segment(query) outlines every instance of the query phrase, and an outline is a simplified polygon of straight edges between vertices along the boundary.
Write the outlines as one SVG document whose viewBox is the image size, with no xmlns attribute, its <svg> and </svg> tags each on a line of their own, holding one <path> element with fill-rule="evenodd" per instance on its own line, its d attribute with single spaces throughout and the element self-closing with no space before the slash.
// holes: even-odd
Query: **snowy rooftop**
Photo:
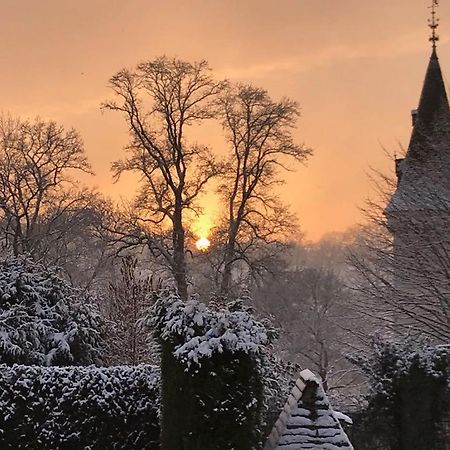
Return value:
<svg viewBox="0 0 450 450">
<path fill-rule="evenodd" d="M 333 411 L 319 379 L 309 370 L 304 370 L 297 381 L 266 443 L 264 450 L 340 450 L 344 449 L 354 450 L 338 419 L 339 415 Z"/>
</svg>

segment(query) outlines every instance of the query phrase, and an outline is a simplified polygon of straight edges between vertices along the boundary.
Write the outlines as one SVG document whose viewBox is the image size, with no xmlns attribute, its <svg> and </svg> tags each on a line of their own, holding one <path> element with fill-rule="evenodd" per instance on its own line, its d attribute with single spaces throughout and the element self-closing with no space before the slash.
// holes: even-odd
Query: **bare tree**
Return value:
<svg viewBox="0 0 450 450">
<path fill-rule="evenodd" d="M 155 60 L 139 64 L 135 71 L 123 70 L 111 78 L 110 85 L 118 100 L 106 103 L 103 107 L 123 113 L 129 128 L 131 138 L 126 159 L 114 163 L 113 167 L 116 177 L 126 171 L 136 172 L 140 175 L 142 183 L 127 227 L 116 231 L 123 245 L 146 245 L 156 257 L 162 257 L 173 275 L 181 298 L 187 299 L 186 263 L 185 258 L 186 236 L 185 213 L 189 210 L 195 210 L 197 198 L 209 180 L 218 173 L 219 167 L 209 149 L 201 145 L 189 143 L 186 137 L 187 129 L 215 116 L 216 112 L 215 101 L 225 84 L 213 80 L 206 62 L 193 63 L 161 57 Z"/>
<path fill-rule="evenodd" d="M 0 219 L 1 241 L 4 252 L 16 255 L 25 253 L 38 260 L 61 267 L 66 277 L 75 285 L 90 289 L 101 273 L 107 269 L 108 250 L 107 241 L 97 232 L 107 215 L 108 203 L 95 192 L 78 186 L 74 174 L 82 172 L 91 173 L 90 167 L 85 156 L 82 140 L 74 129 L 67 130 L 53 122 L 48 122 L 38 119 L 32 122 L 3 116 L 0 120 Z"/>
<path fill-rule="evenodd" d="M 39 119 L 32 122 L 3 117 L 0 120 L 0 210 L 2 215 L 0 224 L 4 247 L 11 249 L 14 255 L 26 253 L 36 257 L 45 257 L 52 247 L 73 225 L 72 219 L 76 220 L 71 212 L 83 210 L 90 202 L 92 198 L 90 192 L 75 190 L 70 174 L 74 171 L 90 172 L 90 167 L 85 156 L 82 142 L 77 132 L 72 129 L 68 131 L 53 122 L 46 122 Z"/>
<path fill-rule="evenodd" d="M 280 330 L 279 342 L 275 344 L 277 352 L 289 360 L 297 362 L 303 367 L 307 367 L 319 374 L 326 390 L 333 391 L 333 395 L 344 395 L 356 387 L 355 382 L 359 382 L 360 374 L 346 358 L 347 353 L 355 348 L 360 349 L 363 345 L 360 334 L 360 316 L 354 313 L 350 299 L 351 293 L 341 277 L 345 275 L 345 262 L 346 244 L 335 241 L 335 248 L 331 250 L 331 243 L 319 243 L 309 246 L 295 246 L 277 275 L 266 277 L 252 296 L 258 311 L 271 316 L 273 322 Z M 336 255 L 340 252 L 340 262 L 326 260 L 322 262 L 323 257 L 329 256 L 330 250 Z"/>
<path fill-rule="evenodd" d="M 224 199 L 226 206 L 222 233 L 224 244 L 223 256 L 217 265 L 221 274 L 220 293 L 225 296 L 231 288 L 232 269 L 240 260 L 253 270 L 263 267 L 270 260 L 270 256 L 280 248 L 279 241 L 292 226 L 295 221 L 274 191 L 277 186 L 283 183 L 278 170 L 287 170 L 292 161 L 304 161 L 311 154 L 311 150 L 294 142 L 292 134 L 299 112 L 297 103 L 288 99 L 284 99 L 278 102 L 273 101 L 265 90 L 246 85 L 238 85 L 228 90 L 225 95 L 221 96 L 222 122 L 231 151 L 227 169 L 221 183 L 220 192 Z"/>
<path fill-rule="evenodd" d="M 388 329 L 401 333 L 423 333 L 440 341 L 447 341 L 450 337 L 450 206 L 448 190 L 441 188 L 437 174 L 426 183 L 421 182 L 409 184 L 407 194 L 394 195 L 397 184 L 393 176 L 377 173 L 374 178 L 378 192 L 377 198 L 369 200 L 364 210 L 368 224 L 362 229 L 360 245 L 353 250 L 350 260 L 357 273 L 354 286 L 359 294 L 359 300 L 355 305 L 362 313 L 376 319 Z"/>
<path fill-rule="evenodd" d="M 110 235 L 104 233 L 104 228 L 110 225 L 113 208 L 110 202 L 104 199 L 97 194 L 85 192 L 85 201 L 58 218 L 56 225 L 61 231 L 57 237 L 56 233 L 44 258 L 62 268 L 72 284 L 81 288 L 99 293 L 104 292 L 110 281 L 114 276 L 113 269 L 114 249 L 111 245 Z"/>
<path fill-rule="evenodd" d="M 149 335 L 140 324 L 153 300 L 152 294 L 159 286 L 154 284 L 152 278 L 143 274 L 138 268 L 138 258 L 131 256 L 126 256 L 121 260 L 120 275 L 118 279 L 110 283 L 109 290 L 110 295 L 109 318 L 114 325 L 110 338 L 110 360 L 116 364 L 128 364 L 135 365 L 150 361 L 152 350 Z"/>
</svg>

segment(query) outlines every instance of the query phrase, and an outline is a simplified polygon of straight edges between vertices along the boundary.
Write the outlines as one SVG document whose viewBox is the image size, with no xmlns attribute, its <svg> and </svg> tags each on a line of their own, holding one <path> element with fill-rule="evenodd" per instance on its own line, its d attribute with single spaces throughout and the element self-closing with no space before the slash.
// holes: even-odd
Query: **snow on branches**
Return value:
<svg viewBox="0 0 450 450">
<path fill-rule="evenodd" d="M 399 382 L 410 374 L 413 369 L 419 369 L 429 377 L 446 382 L 450 390 L 450 345 L 434 345 L 427 340 L 408 337 L 402 341 L 386 340 L 376 335 L 372 340 L 371 351 L 370 355 L 350 355 L 349 359 L 362 369 L 369 380 L 372 394 L 380 394 L 389 398 Z"/>
<path fill-rule="evenodd" d="M 114 449 L 136 448 L 150 450 L 159 449 L 158 396 L 160 377 L 159 369 L 153 366 L 143 365 L 133 367 L 125 366 L 103 367 L 50 367 L 15 365 L 11 366 L 0 365 L 0 440 L 2 449 Z"/>
<path fill-rule="evenodd" d="M 57 274 L 55 270 L 47 268 L 27 258 L 19 257 L 0 262 L 0 363 L 11 364 L 15 363 L 51 366 L 59 366 L 71 364 L 91 364 L 99 361 L 103 343 L 102 331 L 104 324 L 90 296 L 72 287 Z"/>
<path fill-rule="evenodd" d="M 230 306 L 215 311 L 195 299 L 184 303 L 174 292 L 164 292 L 152 310 L 151 325 L 156 329 L 159 336 L 162 340 L 171 341 L 175 344 L 174 349 L 174 356 L 189 367 L 193 363 L 200 365 L 202 359 L 209 358 L 214 354 L 228 351 L 233 353 L 238 352 L 249 354 L 260 354 L 270 341 L 270 332 L 262 322 L 255 320 L 249 312 L 244 309 L 234 308 Z"/>
</svg>

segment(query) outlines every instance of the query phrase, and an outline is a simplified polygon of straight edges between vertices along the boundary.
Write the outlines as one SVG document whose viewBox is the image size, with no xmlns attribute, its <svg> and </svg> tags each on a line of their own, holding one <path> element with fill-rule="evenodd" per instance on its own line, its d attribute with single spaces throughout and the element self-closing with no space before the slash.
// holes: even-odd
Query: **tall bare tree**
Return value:
<svg viewBox="0 0 450 450">
<path fill-rule="evenodd" d="M 228 169 L 223 176 L 220 191 L 226 204 L 223 229 L 224 249 L 222 258 L 218 265 L 221 274 L 220 291 L 222 295 L 226 295 L 231 287 L 233 267 L 240 261 L 252 269 L 259 269 L 268 263 L 269 256 L 281 248 L 276 244 L 292 227 L 295 221 L 275 192 L 276 187 L 283 183 L 279 170 L 289 170 L 288 164 L 298 161 L 303 162 L 311 154 L 311 150 L 294 142 L 292 133 L 299 115 L 299 108 L 296 102 L 286 99 L 279 101 L 273 101 L 265 90 L 248 85 L 238 85 L 229 89 L 221 98 L 222 122 L 231 153 L 228 164 Z"/>
<path fill-rule="evenodd" d="M 408 200 L 417 207 L 413 212 L 396 207 L 386 211 L 386 205 L 390 203 L 396 184 L 393 176 L 377 173 L 374 178 L 378 191 L 378 197 L 368 200 L 364 211 L 367 221 L 360 234 L 361 238 L 358 245 L 352 251 L 350 262 L 356 270 L 353 286 L 358 294 L 358 300 L 355 306 L 360 312 L 375 319 L 386 328 L 401 333 L 418 333 L 425 334 L 440 341 L 447 341 L 450 337 L 450 237 L 449 233 L 450 209 L 447 193 L 435 189 L 436 183 L 428 186 L 421 184 L 408 190 Z M 396 236 L 392 234 L 392 224 L 402 233 Z"/>
<path fill-rule="evenodd" d="M 63 269 L 65 274 L 73 285 L 92 291 L 99 292 L 103 291 L 114 276 L 113 265 L 114 249 L 111 245 L 109 235 L 104 233 L 104 228 L 110 224 L 114 213 L 112 204 L 95 192 L 83 191 L 84 201 L 73 207 L 65 214 L 61 215 L 55 223 L 60 231 L 59 235 L 54 234 L 51 245 L 43 256 L 45 260 L 57 265 Z"/>
<path fill-rule="evenodd" d="M 0 120 L 0 203 L 2 239 L 4 247 L 11 250 L 14 255 L 26 253 L 39 258 L 44 258 L 53 250 L 55 245 L 80 221 L 79 213 L 91 204 L 92 197 L 91 192 L 76 190 L 71 175 L 74 171 L 90 173 L 90 167 L 85 156 L 82 140 L 77 132 L 72 129 L 67 131 L 62 127 L 53 122 L 47 122 L 37 119 L 33 122 L 3 117 Z"/>
<path fill-rule="evenodd" d="M 218 171 L 218 167 L 209 149 L 204 146 L 187 142 L 186 129 L 216 116 L 215 100 L 225 83 L 213 81 L 207 62 L 190 63 L 176 59 L 162 57 L 138 65 L 134 71 L 122 70 L 111 78 L 110 85 L 115 94 L 117 100 L 106 103 L 103 107 L 123 113 L 129 129 L 131 141 L 128 147 L 128 157 L 113 164 L 113 170 L 118 178 L 125 170 L 139 173 L 142 184 L 129 220 L 131 226 L 118 232 L 122 242 L 128 245 L 146 245 L 155 256 L 162 257 L 173 275 L 181 298 L 187 299 L 187 291 L 185 251 L 186 234 L 185 215 L 187 210 L 195 210 L 197 197 L 203 190 L 206 184 Z"/>
</svg>

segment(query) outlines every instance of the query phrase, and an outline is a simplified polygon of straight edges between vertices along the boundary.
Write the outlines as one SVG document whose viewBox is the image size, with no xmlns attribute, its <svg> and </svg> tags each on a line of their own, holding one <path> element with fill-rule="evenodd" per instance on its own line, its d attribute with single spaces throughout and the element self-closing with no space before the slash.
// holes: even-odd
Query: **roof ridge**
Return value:
<svg viewBox="0 0 450 450">
<path fill-rule="evenodd" d="M 316 448 L 315 445 L 322 445 L 324 440 L 333 438 L 333 442 L 328 442 L 333 448 L 344 447 L 348 450 L 354 450 L 340 423 L 338 415 L 333 410 L 319 378 L 308 369 L 302 371 L 290 393 L 284 407 L 279 416 L 264 446 L 263 450 L 275 450 L 279 448 L 285 448 L 286 444 L 291 449 Z M 305 409 L 302 403 L 303 396 L 308 397 L 307 403 L 311 402 L 311 395 L 315 399 L 314 406 L 320 400 L 320 408 Z M 293 413 L 296 409 L 313 413 L 306 416 Z M 323 434 L 323 430 L 330 430 L 333 429 L 337 432 L 329 436 Z M 336 436 L 341 438 L 340 444 L 345 444 L 336 446 L 335 441 Z M 314 414 L 319 411 L 324 411 L 328 414 Z M 311 429 L 315 431 L 314 436 L 310 434 Z M 326 420 L 332 421 L 332 427 Z M 289 440 L 297 441 L 288 444 Z M 297 429 L 297 433 L 291 433 Z M 311 393 L 310 388 L 315 390 Z M 310 440 L 314 437 L 315 442 Z M 315 447 L 310 447 L 311 443 Z"/>
<path fill-rule="evenodd" d="M 450 112 L 448 99 L 445 85 L 436 48 L 433 48 L 428 65 L 425 76 L 420 97 L 414 128 L 432 123 L 436 118 L 437 113 L 442 109 L 447 112 Z"/>
</svg>

